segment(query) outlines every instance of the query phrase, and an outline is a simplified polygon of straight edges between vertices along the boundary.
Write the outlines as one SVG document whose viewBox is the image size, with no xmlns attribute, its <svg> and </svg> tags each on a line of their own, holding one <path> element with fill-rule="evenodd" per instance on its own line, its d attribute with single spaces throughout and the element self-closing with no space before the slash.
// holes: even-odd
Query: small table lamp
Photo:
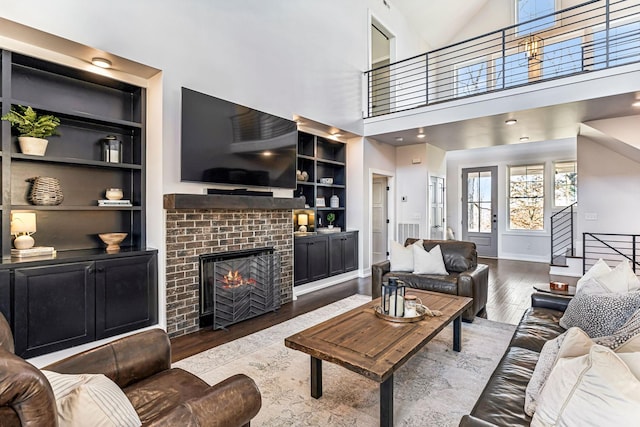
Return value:
<svg viewBox="0 0 640 427">
<path fill-rule="evenodd" d="M 299 231 L 301 232 L 305 232 L 307 231 L 308 219 L 308 214 L 306 214 L 300 213 L 302 214 L 298 214 L 298 219 Z"/>
<path fill-rule="evenodd" d="M 10 228 L 11 234 L 15 235 L 14 246 L 17 249 L 28 249 L 33 247 L 35 242 L 31 235 L 36 232 L 36 214 L 32 212 L 17 212 L 15 213 L 11 213 L 11 219 Z"/>
</svg>

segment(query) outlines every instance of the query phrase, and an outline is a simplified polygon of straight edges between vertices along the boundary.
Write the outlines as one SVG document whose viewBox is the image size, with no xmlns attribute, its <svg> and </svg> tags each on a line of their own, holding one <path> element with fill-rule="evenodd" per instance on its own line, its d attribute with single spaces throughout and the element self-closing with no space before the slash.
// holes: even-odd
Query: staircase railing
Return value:
<svg viewBox="0 0 640 427">
<path fill-rule="evenodd" d="M 575 256 L 575 241 L 574 237 L 575 223 L 575 215 L 577 211 L 577 203 L 574 203 L 561 210 L 551 216 L 551 257 L 550 264 L 556 266 L 566 266 L 566 256 Z"/>
<path fill-rule="evenodd" d="M 583 272 L 585 272 L 601 258 L 609 265 L 614 265 L 624 260 L 628 260 L 631 264 L 633 270 L 636 274 L 640 274 L 640 248 L 638 245 L 640 235 L 636 234 L 591 233 L 583 233 Z"/>
<path fill-rule="evenodd" d="M 401 61 L 375 68 L 364 73 L 368 93 L 364 106 L 366 118 L 408 110 L 446 101 L 494 92 L 632 63 L 640 62 L 640 5 L 637 1 L 623 0 L 596 1 L 592 0 L 566 9 L 412 57 Z"/>
</svg>

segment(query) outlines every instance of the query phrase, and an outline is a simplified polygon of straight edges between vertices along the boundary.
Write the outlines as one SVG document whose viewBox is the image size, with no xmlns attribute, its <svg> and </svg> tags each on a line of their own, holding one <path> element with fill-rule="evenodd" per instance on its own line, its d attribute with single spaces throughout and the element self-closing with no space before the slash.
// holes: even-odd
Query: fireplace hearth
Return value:
<svg viewBox="0 0 640 427">
<path fill-rule="evenodd" d="M 280 306 L 280 260 L 278 254 L 274 253 L 273 248 L 259 248 L 237 251 L 232 251 L 200 255 L 200 327 L 213 326 L 214 329 L 223 329 L 231 325 L 268 312 L 277 310 Z"/>
</svg>

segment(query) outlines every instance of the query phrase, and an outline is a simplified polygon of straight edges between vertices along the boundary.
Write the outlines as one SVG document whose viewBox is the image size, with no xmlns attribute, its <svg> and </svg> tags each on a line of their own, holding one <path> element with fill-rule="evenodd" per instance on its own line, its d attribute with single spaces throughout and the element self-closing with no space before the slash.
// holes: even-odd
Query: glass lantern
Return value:
<svg viewBox="0 0 640 427">
<path fill-rule="evenodd" d="M 382 309 L 383 313 L 391 316 L 400 317 L 404 317 L 404 305 L 405 289 L 404 282 L 395 277 L 390 277 L 387 284 L 382 283 Z"/>
<path fill-rule="evenodd" d="M 109 135 L 102 140 L 102 153 L 103 161 L 111 163 L 122 163 L 122 142 L 116 138 L 118 137 L 111 135 Z"/>
</svg>

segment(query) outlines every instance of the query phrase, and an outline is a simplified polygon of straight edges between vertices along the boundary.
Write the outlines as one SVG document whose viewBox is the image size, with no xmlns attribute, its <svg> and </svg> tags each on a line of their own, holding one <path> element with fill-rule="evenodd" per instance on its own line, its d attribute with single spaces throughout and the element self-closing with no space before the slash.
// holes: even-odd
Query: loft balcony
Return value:
<svg viewBox="0 0 640 427">
<path fill-rule="evenodd" d="M 365 72 L 366 96 L 364 108 L 365 119 L 379 118 L 386 115 L 393 117 L 402 112 L 419 112 L 423 108 L 458 100 L 475 101 L 474 97 L 516 89 L 526 90 L 528 86 L 554 83 L 571 78 L 583 82 L 603 73 L 614 73 L 617 66 L 621 73 L 628 71 L 629 64 L 640 64 L 640 0 L 600 0 L 592 1 L 502 29 Z M 635 72 L 639 67 L 631 67 Z"/>
</svg>

